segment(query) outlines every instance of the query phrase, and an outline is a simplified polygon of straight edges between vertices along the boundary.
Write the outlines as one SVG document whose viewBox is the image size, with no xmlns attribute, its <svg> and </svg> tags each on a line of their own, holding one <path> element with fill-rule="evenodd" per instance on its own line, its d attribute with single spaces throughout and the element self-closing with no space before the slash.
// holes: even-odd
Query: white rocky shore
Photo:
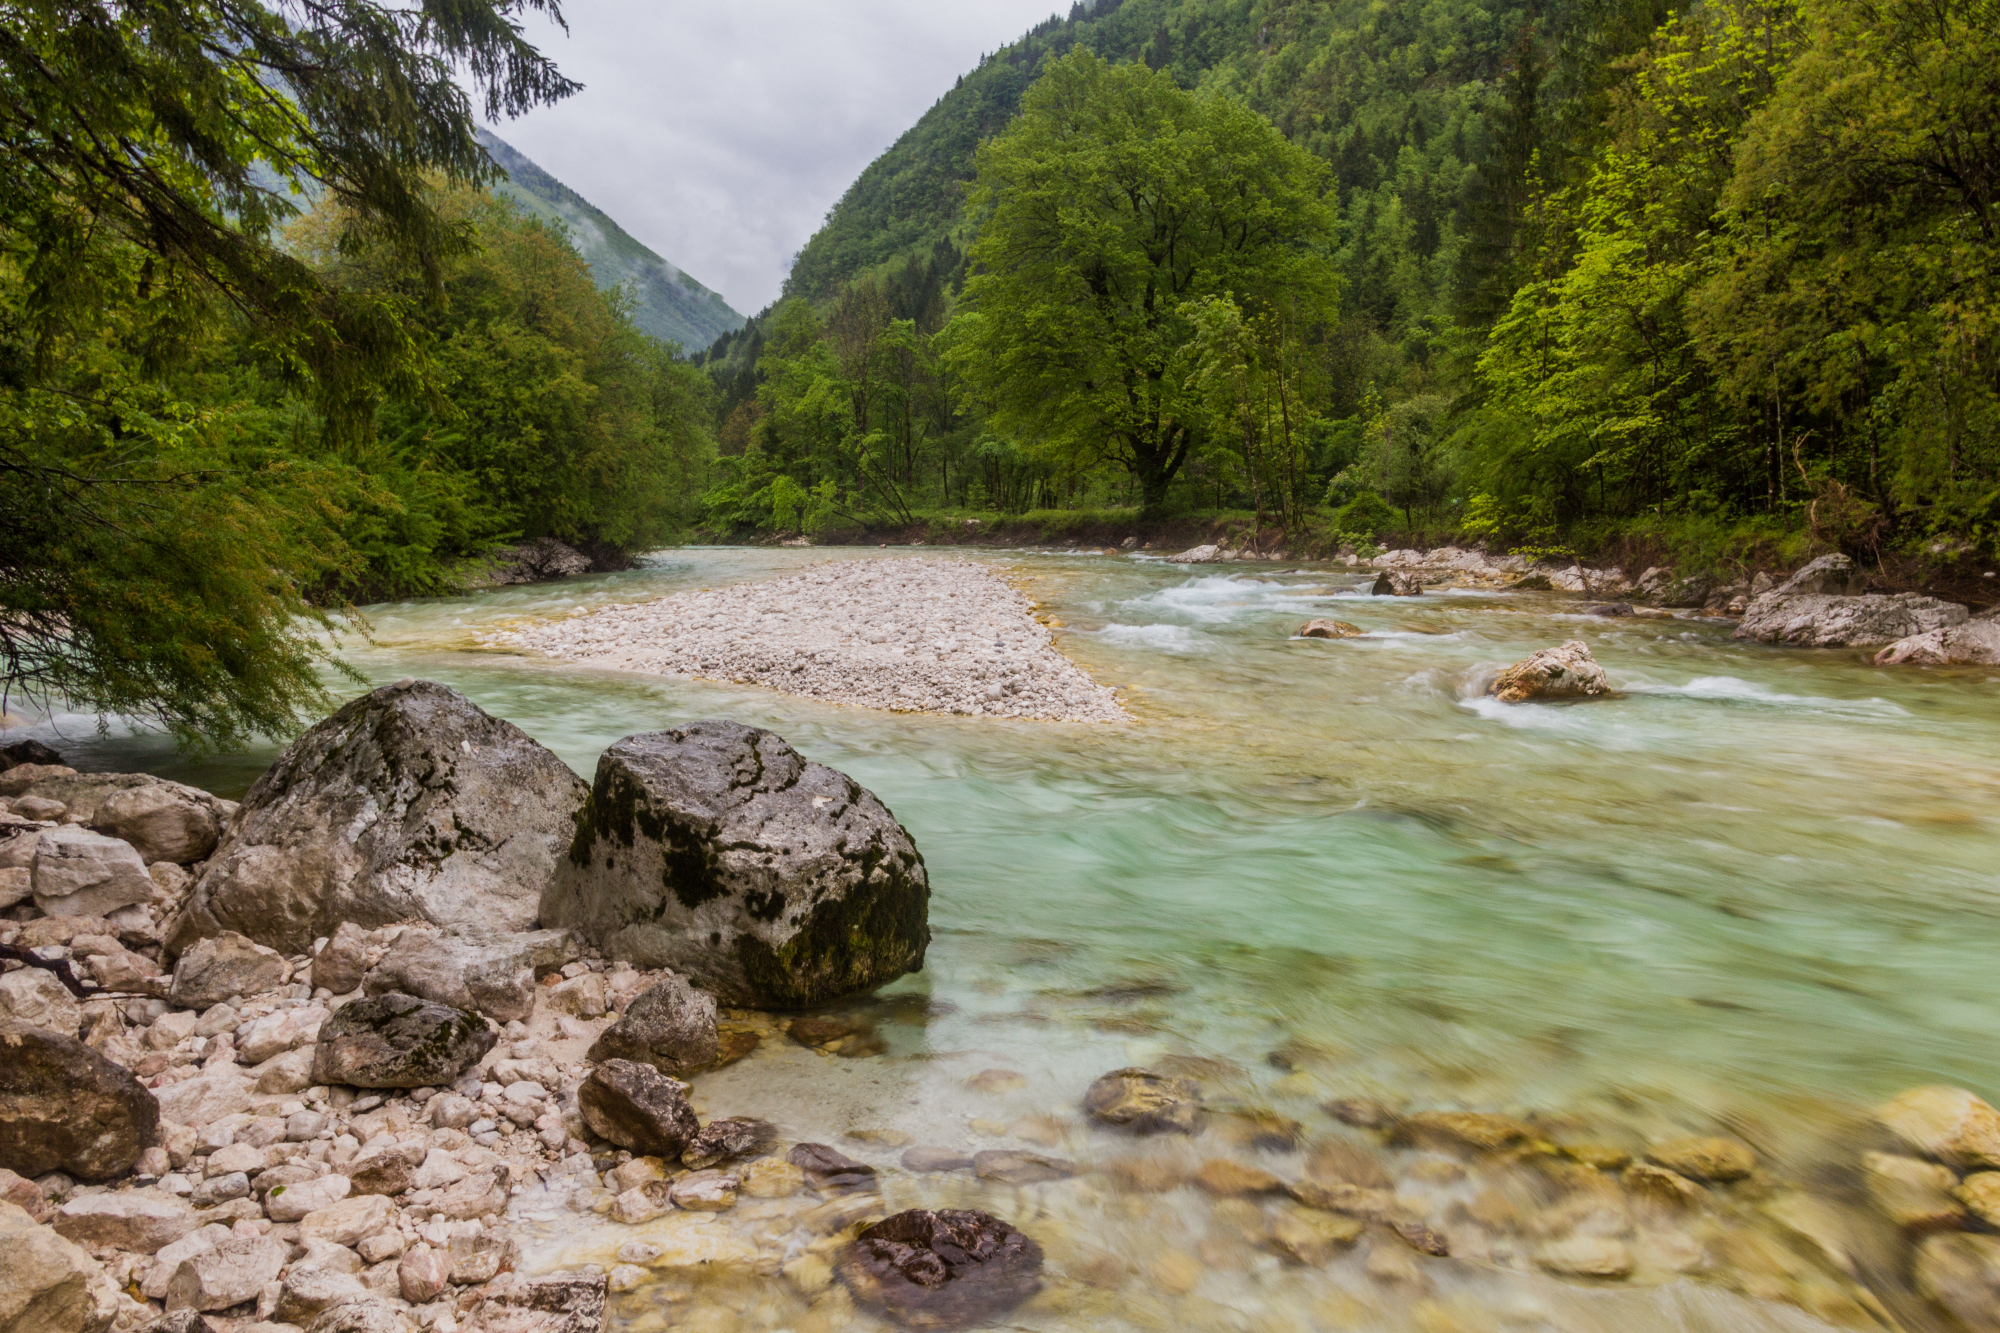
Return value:
<svg viewBox="0 0 2000 1333">
<path fill-rule="evenodd" d="M 486 642 L 541 652 L 559 659 L 634 671 L 754 683 L 804 697 L 886 709 L 1055 721 L 1121 722 L 1127 716 L 1112 690 L 1097 683 L 1055 648 L 1049 628 L 1034 619 L 1032 602 L 987 569 L 967 560 L 905 558 L 822 563 L 789 577 L 574 613 L 567 619 L 495 634 Z"/>
</svg>

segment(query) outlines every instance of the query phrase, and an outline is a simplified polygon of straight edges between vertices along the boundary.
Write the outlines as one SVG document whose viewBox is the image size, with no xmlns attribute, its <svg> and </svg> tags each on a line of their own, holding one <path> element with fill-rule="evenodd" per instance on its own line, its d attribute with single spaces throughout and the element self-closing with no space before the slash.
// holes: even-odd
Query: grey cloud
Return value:
<svg viewBox="0 0 2000 1333">
<path fill-rule="evenodd" d="M 629 232 L 749 314 L 775 300 L 792 258 L 854 178 L 987 52 L 1011 41 L 1052 12 L 1052 0 L 722 0 L 718 3 L 573 0 L 565 7 L 570 33 L 531 24 L 528 33 L 586 90 L 566 102 L 493 127 L 496 133 L 620 222 Z"/>
</svg>

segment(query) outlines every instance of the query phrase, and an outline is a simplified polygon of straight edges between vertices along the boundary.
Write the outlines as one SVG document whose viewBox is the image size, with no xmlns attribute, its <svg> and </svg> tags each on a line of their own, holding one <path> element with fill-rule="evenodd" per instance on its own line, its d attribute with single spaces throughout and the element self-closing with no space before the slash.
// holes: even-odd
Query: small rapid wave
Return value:
<svg viewBox="0 0 2000 1333">
<path fill-rule="evenodd" d="M 1623 691 L 1630 694 L 1801 709 L 1858 717 L 1900 718 L 1911 716 L 1905 708 L 1882 698 L 1850 699 L 1792 694 L 1730 676 L 1697 677 L 1681 687 L 1640 681 L 1620 685 Z"/>
<path fill-rule="evenodd" d="M 1167 624 L 1134 625 L 1113 622 L 1095 631 L 1080 631 L 1108 643 L 1137 646 L 1178 653 L 1190 653 L 1200 650 L 1195 631 L 1186 626 Z"/>
<path fill-rule="evenodd" d="M 1208 623 L 1224 623 L 1242 615 L 1300 608 L 1323 602 L 1329 597 L 1353 594 L 1327 590 L 1324 584 L 1305 586 L 1279 583 L 1237 576 L 1197 576 L 1184 583 L 1124 601 L 1123 606 L 1145 613 L 1173 615 Z"/>
</svg>

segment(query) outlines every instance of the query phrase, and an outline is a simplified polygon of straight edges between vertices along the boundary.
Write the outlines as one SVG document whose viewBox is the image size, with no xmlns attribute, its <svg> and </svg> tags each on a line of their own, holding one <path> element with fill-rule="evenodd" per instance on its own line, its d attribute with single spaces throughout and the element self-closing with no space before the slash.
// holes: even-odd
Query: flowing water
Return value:
<svg viewBox="0 0 2000 1333">
<path fill-rule="evenodd" d="M 882 552 L 683 549 L 625 573 L 370 609 L 374 637 L 348 656 L 374 683 L 412 675 L 444 681 L 530 732 L 587 777 L 601 748 L 622 735 L 717 716 L 765 726 L 876 791 L 912 833 L 930 865 L 934 941 L 924 973 L 894 984 L 871 1009 L 887 1053 L 845 1061 L 770 1042 L 760 1056 L 697 1080 L 706 1114 L 771 1114 L 790 1137 L 835 1142 L 889 1168 L 896 1154 L 858 1150 L 842 1133 L 875 1128 L 950 1147 L 1022 1147 L 1097 1162 L 1133 1147 L 1080 1124 L 1077 1097 L 1104 1070 L 1163 1061 L 1200 1074 L 1218 1102 L 1299 1119 L 1310 1137 L 1357 1136 L 1316 1108 L 1330 1096 L 1368 1096 L 1398 1108 L 1502 1110 L 1633 1152 L 1676 1134 L 1730 1132 L 1760 1151 L 1764 1192 L 1840 1174 L 1839 1143 L 1870 1105 L 1916 1082 L 2000 1092 L 1994 949 L 2000 938 L 2000 672 L 1872 669 L 1857 652 L 1778 650 L 1732 642 L 1726 621 L 1585 618 L 1564 594 L 1432 591 L 1419 599 L 1365 598 L 1340 568 L 1177 567 L 1150 557 L 974 551 L 1064 621 L 1057 644 L 1128 701 L 1130 725 L 1056 725 L 842 708 L 718 682 L 642 678 L 481 649 L 475 636 L 503 624 Z M 1011 1321 L 1029 1328 L 1806 1328 L 1780 1306 L 1718 1305 L 1720 1287 L 1812 1305 L 1835 1322 L 1857 1322 L 1840 1275 L 1798 1251 L 1743 1268 L 1746 1243 L 1689 1224 L 1636 1232 L 1636 1291 L 1585 1291 L 1541 1278 L 1505 1225 L 1464 1227 L 1483 1260 L 1405 1274 L 1366 1271 L 1371 1239 L 1323 1270 L 1288 1267 L 1235 1235 L 1257 1224 L 1191 1190 L 1124 1196 L 1098 1178 L 1017 1189 L 947 1177 L 891 1177 L 891 1201 L 973 1203 L 1047 1231 L 1052 1270 L 1067 1276 Z M 705 1303 L 670 1285 L 620 1299 L 629 1327 L 838 1327 L 845 1320 L 772 1278 Z M 1619 693 L 1587 704 L 1503 706 L 1477 696 L 1481 673 L 1568 637 L 1588 641 Z M 144 767 L 238 795 L 271 752 L 189 764 L 153 739 L 121 733 L 68 745 L 86 768 Z M 1482 1181 L 1401 1157 L 1399 1186 L 1461 1210 Z M 1353 621 L 1366 636 L 1331 642 L 1290 637 L 1314 615 Z M 1701 1263 L 1649 1257 L 1690 1234 L 1709 1248 Z M 600 1240 L 555 1229 L 549 1244 L 574 1259 Z M 1258 1158 L 1296 1176 L 1296 1156 Z"/>
</svg>

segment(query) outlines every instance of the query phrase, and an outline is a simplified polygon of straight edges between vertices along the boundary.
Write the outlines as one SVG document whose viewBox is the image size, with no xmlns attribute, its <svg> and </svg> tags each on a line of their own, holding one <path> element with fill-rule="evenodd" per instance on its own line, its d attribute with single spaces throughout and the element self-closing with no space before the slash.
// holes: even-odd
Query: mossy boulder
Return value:
<svg viewBox="0 0 2000 1333">
<path fill-rule="evenodd" d="M 846 775 L 806 760 L 772 732 L 727 721 L 701 721 L 677 729 L 625 737 L 603 753 L 570 850 L 540 906 L 543 925 L 577 930 L 609 954 L 645 968 L 670 968 L 726 1004 L 778 1009 L 810 1007 L 869 990 L 921 968 L 928 939 L 928 874 L 914 842 L 881 801 Z"/>
</svg>

